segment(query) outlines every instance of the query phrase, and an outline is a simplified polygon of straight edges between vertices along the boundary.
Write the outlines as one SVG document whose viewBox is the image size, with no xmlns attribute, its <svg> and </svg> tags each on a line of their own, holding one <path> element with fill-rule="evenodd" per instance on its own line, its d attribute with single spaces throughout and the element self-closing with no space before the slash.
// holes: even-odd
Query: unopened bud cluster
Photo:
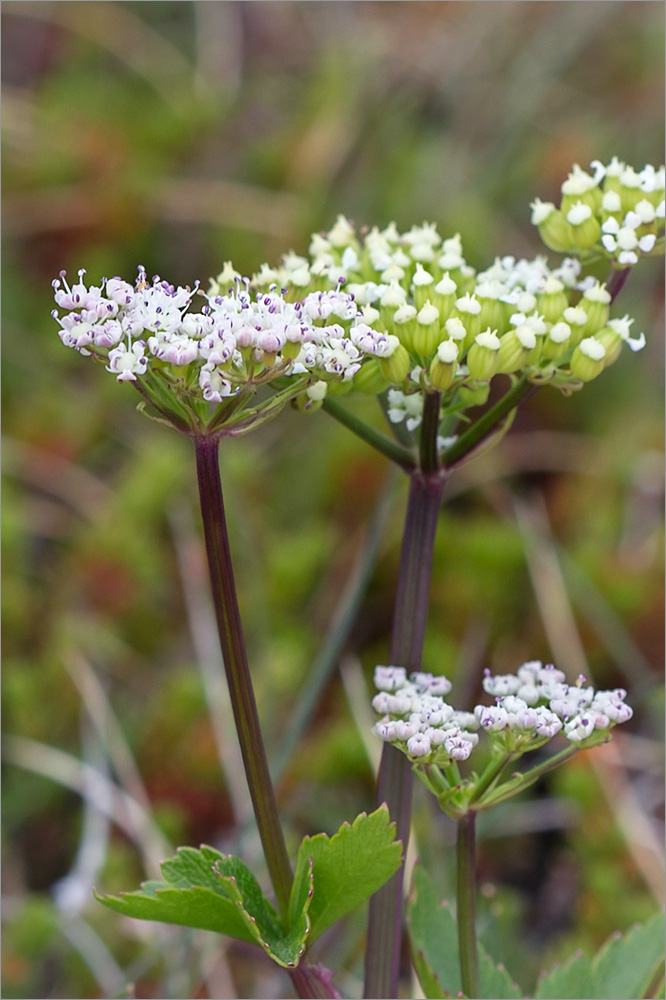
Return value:
<svg viewBox="0 0 666 1000">
<path fill-rule="evenodd" d="M 611 728 L 632 718 L 632 710 L 625 702 L 626 692 L 622 689 L 595 691 L 581 676 L 573 686 L 567 683 L 564 673 L 539 661 L 530 661 L 518 668 L 516 674 L 493 675 L 487 670 L 483 680 L 484 691 L 495 698 L 492 705 L 476 705 L 472 712 L 456 711 L 444 698 L 451 690 L 451 683 L 444 677 L 416 672 L 409 677 L 403 667 L 376 667 L 374 680 L 378 693 L 371 703 L 379 718 L 373 731 L 383 741 L 394 744 L 416 764 L 435 764 L 442 767 L 467 759 L 479 741 L 478 730 L 487 732 L 493 753 L 520 755 L 543 745 L 560 733 L 574 745 L 593 746 L 607 739 Z"/>
<path fill-rule="evenodd" d="M 424 390 L 444 393 L 444 406 L 462 409 L 485 402 L 490 381 L 498 374 L 523 375 L 538 383 L 551 382 L 566 391 L 592 379 L 618 358 L 623 342 L 636 351 L 644 345 L 644 335 L 630 336 L 632 318 L 610 319 L 611 294 L 603 284 L 581 276 L 581 263 L 573 257 L 552 270 L 543 256 L 529 261 L 508 256 L 498 259 L 487 269 L 478 273 L 465 258 L 460 234 L 443 240 L 434 224 L 426 223 L 401 233 L 393 223 L 382 230 L 359 231 L 341 215 L 329 232 L 313 235 L 308 257 L 289 252 L 276 269 L 265 264 L 251 279 L 260 288 L 276 281 L 292 298 L 341 286 L 353 296 L 366 324 L 390 338 L 391 352 L 371 360 L 341 389 L 377 394 L 388 390 L 388 418 L 395 423 L 405 421 L 410 431 L 420 424 Z"/>
<path fill-rule="evenodd" d="M 649 164 L 639 172 L 614 157 L 606 166 L 597 160 L 591 163 L 592 175 L 576 164 L 561 188 L 560 206 L 536 199 L 532 205 L 532 221 L 538 228 L 543 242 L 551 249 L 561 253 L 602 252 L 621 268 L 636 265 L 640 256 L 664 252 L 665 175 L 663 166 L 658 169 Z"/>
</svg>

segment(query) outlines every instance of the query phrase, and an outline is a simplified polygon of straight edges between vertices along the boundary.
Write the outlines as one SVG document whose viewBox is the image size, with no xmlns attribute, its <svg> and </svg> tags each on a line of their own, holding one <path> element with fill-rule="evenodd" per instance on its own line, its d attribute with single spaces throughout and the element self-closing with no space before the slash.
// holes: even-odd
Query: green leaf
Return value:
<svg viewBox="0 0 666 1000">
<path fill-rule="evenodd" d="M 658 912 L 645 925 L 633 927 L 624 935 L 614 935 L 602 948 L 593 960 L 594 992 L 591 996 L 611 1000 L 622 1000 L 646 996 L 646 992 L 664 962 L 664 945 L 665 925 L 663 913 Z"/>
<path fill-rule="evenodd" d="M 593 991 L 593 981 L 592 964 L 589 958 L 581 953 L 577 953 L 562 966 L 557 966 L 540 980 L 535 995 L 535 1000 L 564 1000 L 564 998 L 592 998 L 596 995 Z"/>
<path fill-rule="evenodd" d="M 429 878 L 422 866 L 416 865 L 413 873 L 412 888 L 408 911 L 408 920 L 413 961 L 423 990 L 428 1000 L 440 1000 L 456 996 L 462 992 L 462 988 L 458 954 L 458 941 L 456 920 L 448 901 L 440 902 Z M 480 995 L 498 1000 L 517 1000 L 522 997 L 522 993 L 501 964 L 496 964 L 480 944 L 478 950 Z"/>
<path fill-rule="evenodd" d="M 311 864 L 312 874 L 312 893 L 309 906 L 310 940 L 314 941 L 328 927 L 377 891 L 399 868 L 402 857 L 402 844 L 395 840 L 395 824 L 391 823 L 386 805 L 369 815 L 363 813 L 356 818 L 352 825 L 345 823 L 333 837 L 322 834 L 304 838 L 299 848 L 294 887 L 290 904 L 290 921 L 294 920 L 299 904 L 296 896 L 302 897 L 306 873 Z"/>
<path fill-rule="evenodd" d="M 430 878 L 421 865 L 417 864 L 414 869 L 407 917 L 410 934 L 410 941 L 415 968 L 427 1000 L 456 996 L 462 989 L 458 952 L 457 929 L 455 920 L 447 902 L 440 902 Z"/>
<path fill-rule="evenodd" d="M 295 967 L 304 951 L 308 931 L 307 900 L 298 919 L 286 933 L 274 907 L 263 894 L 256 879 L 240 859 L 224 855 L 209 847 L 203 846 L 198 850 L 186 847 L 179 849 L 177 856 L 164 862 L 160 868 L 165 881 L 150 881 L 143 883 L 140 890 L 114 896 L 95 893 L 96 898 L 105 905 L 127 916 L 214 931 L 258 945 L 277 963 L 286 967 Z"/>
<path fill-rule="evenodd" d="M 565 1000 L 584 996 L 596 1000 L 632 1000 L 646 996 L 650 987 L 656 980 L 664 963 L 664 915 L 658 912 L 644 925 L 634 927 L 624 934 L 613 935 L 592 960 L 579 953 L 563 965 L 555 968 L 540 980 L 534 1000 Z"/>
</svg>

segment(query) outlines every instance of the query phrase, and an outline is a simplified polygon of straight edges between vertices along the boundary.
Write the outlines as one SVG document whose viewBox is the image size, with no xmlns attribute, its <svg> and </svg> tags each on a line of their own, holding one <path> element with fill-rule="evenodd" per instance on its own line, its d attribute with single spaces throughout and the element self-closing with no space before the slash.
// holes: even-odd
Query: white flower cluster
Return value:
<svg viewBox="0 0 666 1000">
<path fill-rule="evenodd" d="M 398 745 L 411 759 L 423 762 L 444 764 L 454 760 L 466 760 L 478 742 L 476 730 L 479 724 L 471 713 L 455 711 L 442 697 L 451 690 L 451 683 L 443 676 L 436 677 L 428 673 L 413 673 L 408 680 L 405 668 L 377 666 L 375 670 L 374 682 L 379 691 L 371 704 L 380 718 L 372 730 L 381 740 Z"/>
<path fill-rule="evenodd" d="M 276 280 L 293 294 L 339 286 L 341 280 L 363 313 L 364 322 L 387 335 L 391 348 L 391 364 L 379 364 L 379 358 L 353 379 L 354 388 L 373 394 L 389 390 L 387 416 L 392 423 L 405 422 L 410 432 L 421 423 L 422 389 L 436 389 L 451 396 L 459 389 L 463 390 L 456 402 L 462 408 L 480 403 L 473 394 L 498 374 L 524 373 L 535 381 L 584 382 L 595 378 L 618 357 L 623 343 L 637 351 L 645 338 L 629 338 L 627 322 L 615 327 L 610 319 L 611 294 L 605 287 L 581 278 L 581 262 L 571 255 L 553 270 L 543 255 L 529 261 L 509 256 L 497 258 L 490 267 L 478 273 L 466 262 L 460 234 L 443 240 L 434 224 L 424 223 L 401 234 L 395 224 L 361 233 L 342 215 L 330 231 L 312 236 L 309 257 L 288 253 L 276 269 L 265 264 L 252 279 L 260 287 Z M 656 172 L 652 178 L 655 192 L 662 176 Z M 576 185 L 582 186 L 582 172 L 576 167 Z M 646 219 L 648 208 L 632 209 Z M 595 240 L 601 239 L 601 224 L 596 225 Z M 640 228 L 636 231 L 639 242 L 646 235 Z M 572 242 L 572 253 L 581 249 Z"/>
<path fill-rule="evenodd" d="M 568 685 L 562 671 L 535 660 L 522 665 L 515 674 L 493 675 L 486 671 L 483 681 L 484 691 L 495 697 L 495 704 L 490 706 L 477 705 L 471 713 L 457 711 L 442 698 L 452 689 L 447 678 L 414 672 L 408 679 L 405 669 L 400 667 L 376 667 L 374 681 L 378 692 L 371 705 L 380 717 L 372 731 L 383 740 L 395 744 L 416 762 L 440 764 L 468 758 L 479 738 L 474 730 L 481 728 L 510 752 L 525 752 L 541 745 L 560 732 L 571 742 L 580 743 L 595 734 L 604 736 L 614 725 L 630 720 L 634 712 L 625 702 L 626 690 L 596 691 L 581 677 L 575 685 Z"/>
<path fill-rule="evenodd" d="M 268 381 L 276 375 L 312 375 L 313 380 L 349 381 L 358 372 L 365 357 L 389 357 L 395 347 L 386 333 L 363 322 L 363 317 L 352 296 L 337 289 L 310 293 L 301 301 L 289 302 L 273 287 L 250 295 L 249 280 L 236 276 L 228 293 L 204 296 L 207 301 L 200 312 L 188 312 L 198 288 L 174 287 L 156 276 L 150 283 L 141 267 L 134 287 L 120 278 L 104 279 L 99 286 L 86 286 L 83 270 L 70 288 L 64 272 L 53 282 L 56 304 L 66 313 L 62 316 L 54 309 L 63 343 L 85 355 L 93 354 L 106 360 L 108 369 L 121 381 L 135 381 L 151 367 L 158 371 L 168 364 L 195 385 L 205 400 L 215 403 L 236 392 L 242 384 Z"/>
<path fill-rule="evenodd" d="M 536 199 L 532 206 L 532 222 L 537 226 L 546 245 L 560 252 L 579 252 L 600 245 L 608 255 L 622 267 L 636 265 L 641 254 L 649 254 L 654 251 L 658 239 L 663 238 L 665 206 L 664 196 L 665 174 L 663 166 L 658 169 L 648 164 L 640 172 L 614 157 L 607 166 L 596 160 L 591 163 L 594 174 L 589 174 L 576 164 L 561 188 L 562 197 L 559 209 L 552 203 Z"/>
</svg>

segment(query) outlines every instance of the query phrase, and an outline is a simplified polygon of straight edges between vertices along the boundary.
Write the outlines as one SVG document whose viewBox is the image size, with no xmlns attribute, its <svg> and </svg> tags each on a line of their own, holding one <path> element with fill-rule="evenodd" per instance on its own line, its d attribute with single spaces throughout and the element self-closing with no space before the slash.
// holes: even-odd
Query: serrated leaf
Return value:
<svg viewBox="0 0 666 1000">
<path fill-rule="evenodd" d="M 412 889 L 408 911 L 411 947 L 415 968 L 427 1000 L 442 1000 L 462 994 L 462 986 L 458 953 L 458 936 L 456 920 L 451 908 L 446 901 L 440 902 L 429 878 L 421 865 L 416 865 L 413 872 Z M 520 1000 L 523 994 L 502 965 L 497 964 L 480 944 L 478 954 L 480 995 L 498 1000 Z"/>
<path fill-rule="evenodd" d="M 650 985 L 654 982 L 664 961 L 664 915 L 658 912 L 644 925 L 634 927 L 624 934 L 615 935 L 604 945 L 593 959 L 578 953 L 562 966 L 558 966 L 544 976 L 539 982 L 534 1000 L 571 1000 L 584 996 L 596 1000 L 632 1000 L 645 996 Z"/>
<path fill-rule="evenodd" d="M 478 945 L 479 979 L 481 994 L 486 997 L 491 997 L 495 1000 L 516 1000 L 523 997 L 523 993 L 518 986 L 511 978 L 503 964 L 495 962 L 482 945 Z"/>
<path fill-rule="evenodd" d="M 305 949 L 305 941 L 308 931 L 307 906 L 293 927 L 286 933 L 274 907 L 263 894 L 257 880 L 241 860 L 204 846 L 199 850 L 181 847 L 176 857 L 165 861 L 161 867 L 165 882 L 153 881 L 143 883 L 140 890 L 115 896 L 95 894 L 99 901 L 123 915 L 213 931 L 258 945 L 277 963 L 286 967 L 294 967 Z"/>
<path fill-rule="evenodd" d="M 303 873 L 312 863 L 312 894 L 309 908 L 310 940 L 314 941 L 327 928 L 377 891 L 400 867 L 403 846 L 395 838 L 395 824 L 391 823 L 387 808 L 383 806 L 369 815 L 363 813 L 356 818 L 351 826 L 346 822 L 332 838 L 322 834 L 304 838 L 299 848 L 294 889 L 302 892 Z M 295 902 L 290 907 L 291 918 L 298 908 Z"/>
<path fill-rule="evenodd" d="M 581 953 L 577 953 L 565 963 L 554 968 L 539 981 L 535 995 L 535 1000 L 564 1000 L 564 998 L 594 998 L 592 964 L 589 958 Z"/>
<path fill-rule="evenodd" d="M 626 934 L 613 936 L 592 960 L 594 991 L 591 997 L 612 1000 L 626 1000 L 643 997 L 664 959 L 664 947 L 665 923 L 663 913 L 658 912 L 645 925 L 632 927 Z"/>
</svg>

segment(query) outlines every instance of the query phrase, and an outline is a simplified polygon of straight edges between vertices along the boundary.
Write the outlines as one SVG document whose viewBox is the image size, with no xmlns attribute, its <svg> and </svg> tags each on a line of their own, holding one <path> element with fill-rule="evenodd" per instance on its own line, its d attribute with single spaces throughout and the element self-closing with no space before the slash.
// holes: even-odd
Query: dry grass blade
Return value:
<svg viewBox="0 0 666 1000">
<path fill-rule="evenodd" d="M 158 828 L 152 816 L 141 803 L 118 787 L 113 781 L 69 753 L 35 740 L 18 736 L 6 736 L 3 742 L 5 761 L 41 775 L 73 790 L 83 797 L 89 797 L 98 809 L 110 818 L 136 845 L 143 859 L 145 869 L 151 878 L 159 874 L 160 861 L 172 853 L 172 847 Z"/>
</svg>

